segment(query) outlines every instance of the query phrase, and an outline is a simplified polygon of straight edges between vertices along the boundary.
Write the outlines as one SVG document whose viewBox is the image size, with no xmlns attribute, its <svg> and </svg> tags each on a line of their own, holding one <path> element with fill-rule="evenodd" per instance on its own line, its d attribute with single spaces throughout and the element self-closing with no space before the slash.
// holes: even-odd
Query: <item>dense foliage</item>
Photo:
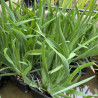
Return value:
<svg viewBox="0 0 98 98">
<path fill-rule="evenodd" d="M 67 0 L 64 6 L 64 3 L 63 5 L 63 9 L 59 9 L 59 6 L 55 6 L 55 8 L 51 8 L 51 2 L 48 0 L 43 0 L 43 2 L 40 0 L 38 5 L 35 1 L 33 7 L 33 10 L 29 10 L 26 6 L 22 6 L 18 3 L 12 3 L 15 5 L 15 9 L 13 5 L 12 6 L 11 0 L 9 0 L 9 8 L 4 1 L 5 0 L 1 0 L 1 5 L 2 9 L 0 19 L 0 64 L 1 68 L 0 71 L 7 69 L 12 71 L 9 73 L 0 74 L 1 75 L 3 76 L 8 75 L 18 75 L 22 77 L 23 79 L 29 86 L 34 87 L 38 89 L 43 92 L 44 91 L 48 92 L 52 97 L 57 98 L 60 96 L 68 98 L 71 98 L 63 93 L 63 92 L 71 94 L 75 94 L 87 97 L 84 93 L 73 90 L 73 88 L 82 84 L 88 81 L 93 78 L 94 78 L 94 76 L 84 80 L 77 82 L 81 76 L 81 70 L 86 67 L 94 65 L 94 62 L 90 62 L 87 57 L 98 55 L 98 51 L 94 51 L 98 49 L 98 28 L 95 28 L 95 24 L 98 20 L 98 13 L 92 13 L 95 9 L 96 0 L 93 0 L 93 4 L 92 2 L 90 6 L 89 12 L 85 11 L 89 8 L 87 7 L 83 13 L 79 13 L 78 7 L 73 5 L 73 9 L 68 11 L 66 11 L 66 9 L 71 2 L 73 0 Z M 73 66 L 71 62 L 78 62 L 77 66 Z M 70 72 L 71 68 L 73 68 L 73 67 L 77 68 L 71 73 Z M 33 76 L 35 75 L 33 74 L 37 74 L 38 78 Z M 46 2 L 48 6 L 48 8 L 46 8 L 46 7 Z M 29 80 L 28 76 L 32 77 Z M 74 79 L 75 75 L 77 77 Z M 82 61 L 85 59 L 85 62 Z M 96 95 L 93 96 L 97 96 L 97 93 Z M 93 50 L 93 55 L 92 53 Z"/>
</svg>

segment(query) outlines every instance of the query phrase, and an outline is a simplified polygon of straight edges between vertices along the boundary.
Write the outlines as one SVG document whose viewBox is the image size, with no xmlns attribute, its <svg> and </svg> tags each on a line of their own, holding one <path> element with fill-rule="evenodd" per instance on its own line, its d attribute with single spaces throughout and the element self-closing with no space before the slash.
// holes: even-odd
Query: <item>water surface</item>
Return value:
<svg viewBox="0 0 98 98">
<path fill-rule="evenodd" d="M 10 79 L 9 81 L 6 85 L 5 84 L 1 90 L 0 88 L 0 94 L 1 98 L 33 98 L 30 90 L 28 93 L 25 93 L 16 87 Z M 98 93 L 98 76 L 96 77 L 90 81 L 76 88 L 75 89 L 79 91 L 81 91 L 87 94 L 88 95 L 92 95 L 96 93 L 97 91 Z M 82 76 L 80 80 L 82 80 L 89 77 L 94 75 L 94 74 L 91 70 L 87 70 L 86 74 Z M 72 98 L 82 98 L 84 97 L 78 96 L 72 96 Z M 94 97 L 97 98 L 98 98 L 98 97 Z M 93 96 L 92 98 L 94 98 Z"/>
</svg>

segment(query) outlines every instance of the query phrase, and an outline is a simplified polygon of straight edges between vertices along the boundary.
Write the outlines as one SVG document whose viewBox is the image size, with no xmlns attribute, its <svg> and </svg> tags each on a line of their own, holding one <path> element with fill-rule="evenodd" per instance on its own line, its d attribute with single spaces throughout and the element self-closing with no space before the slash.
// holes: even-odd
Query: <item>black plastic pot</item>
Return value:
<svg viewBox="0 0 98 98">
<path fill-rule="evenodd" d="M 2 76 L 0 76 L 0 90 L 1 88 L 4 84 L 8 83 L 8 77 Z"/>
<path fill-rule="evenodd" d="M 34 2 L 34 0 L 24 0 L 25 3 L 27 7 L 32 6 L 33 6 Z M 36 0 L 37 3 L 39 3 L 39 0 Z"/>
<path fill-rule="evenodd" d="M 33 98 L 53 98 L 48 94 L 44 94 L 37 89 L 32 87 L 29 88 L 32 90 L 32 94 Z"/>
<path fill-rule="evenodd" d="M 32 5 L 33 7 L 34 0 L 24 0 L 25 3 L 27 7 L 31 6 Z"/>
<path fill-rule="evenodd" d="M 0 89 L 2 85 L 2 76 L 0 76 Z"/>
<path fill-rule="evenodd" d="M 4 84 L 8 83 L 8 77 L 6 76 L 0 76 L 0 89 Z M 0 71 L 0 74 L 8 73 L 8 70 L 2 70 L 4 71 Z"/>
<path fill-rule="evenodd" d="M 11 79 L 17 87 L 21 90 L 25 92 L 28 92 L 30 89 L 28 85 L 22 81 L 17 80 L 17 77 L 13 76 L 10 76 Z"/>
</svg>

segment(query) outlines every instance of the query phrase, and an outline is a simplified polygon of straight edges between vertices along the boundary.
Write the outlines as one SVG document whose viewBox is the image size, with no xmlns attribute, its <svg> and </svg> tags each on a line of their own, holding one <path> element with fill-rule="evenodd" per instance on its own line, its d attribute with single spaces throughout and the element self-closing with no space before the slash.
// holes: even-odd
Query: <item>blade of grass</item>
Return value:
<svg viewBox="0 0 98 98">
<path fill-rule="evenodd" d="M 52 94 L 53 95 L 55 95 L 66 91 L 80 85 L 86 82 L 87 82 L 95 77 L 96 76 L 92 76 L 92 77 L 85 79 L 72 85 L 68 87 L 57 92 Z"/>
</svg>

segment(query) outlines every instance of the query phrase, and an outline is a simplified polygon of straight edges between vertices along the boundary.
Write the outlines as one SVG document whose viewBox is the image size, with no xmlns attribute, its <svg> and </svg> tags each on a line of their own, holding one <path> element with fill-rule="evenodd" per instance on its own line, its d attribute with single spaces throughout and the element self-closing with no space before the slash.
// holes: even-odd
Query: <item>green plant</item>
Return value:
<svg viewBox="0 0 98 98">
<path fill-rule="evenodd" d="M 78 5 L 76 6 L 80 9 L 83 9 L 87 7 L 88 11 L 91 7 L 93 2 L 93 0 L 76 0 L 72 1 L 74 0 L 69 0 L 69 4 L 68 2 L 68 0 L 51 0 L 51 5 L 55 5 L 54 6 L 58 4 L 59 4 L 60 8 L 62 6 L 63 8 L 65 4 L 69 5 L 67 7 L 67 8 L 71 8 L 75 5 Z M 95 10 L 97 10 L 98 9 L 98 5 L 97 4 Z M 67 3 L 68 3 L 68 4 L 67 4 Z"/>
<path fill-rule="evenodd" d="M 72 74 L 68 73 L 68 70 L 66 65 L 64 65 L 64 58 L 62 54 L 58 53 L 56 55 L 55 59 L 53 59 L 55 55 L 54 51 L 48 47 L 45 43 L 46 42 L 43 42 L 42 49 L 43 50 L 42 57 L 41 73 L 42 85 L 42 90 L 47 91 L 52 97 L 56 98 L 56 97 L 58 98 L 59 96 L 61 97 L 68 98 L 66 97 L 70 98 L 66 95 L 64 94 L 66 93 L 78 95 L 87 97 L 86 96 L 84 93 L 76 91 L 71 88 L 73 88 L 79 85 L 84 83 L 85 82 L 86 82 L 92 78 L 94 77 L 91 77 L 85 80 L 78 82 L 77 82 L 78 80 L 81 76 L 81 72 L 82 68 L 84 68 L 92 65 L 93 63 L 94 62 L 90 62 L 82 65 L 77 68 L 76 69 Z M 60 57 L 58 56 L 62 55 L 62 57 Z M 77 73 L 78 75 L 76 78 Z M 52 45 L 51 47 L 53 48 Z M 79 71 L 79 75 L 78 73 Z M 73 80 L 74 78 L 74 82 Z"/>
<path fill-rule="evenodd" d="M 94 32 L 90 31 L 93 29 L 91 29 L 92 27 L 98 19 L 98 16 L 94 21 L 92 17 L 91 17 L 92 15 L 94 10 L 95 0 L 92 4 L 92 7 L 91 7 L 89 12 L 87 13 L 85 18 L 83 20 L 83 15 L 85 15 L 85 12 L 84 12 L 80 14 L 78 10 L 77 11 L 77 7 L 73 9 L 74 10 L 68 12 L 66 16 L 65 15 L 67 4 L 62 10 L 58 10 L 56 7 L 55 10 L 57 13 L 54 14 L 53 15 L 54 8 L 52 11 L 50 3 L 49 5 L 48 3 L 48 11 L 50 11 L 46 18 L 44 19 L 37 23 L 38 30 L 36 30 L 44 39 L 42 40 L 46 41 L 42 44 L 42 50 L 47 50 L 46 54 L 44 51 L 42 54 L 42 67 L 41 71 L 42 81 L 42 88 L 43 88 L 47 91 L 53 96 L 56 97 L 61 96 L 65 97 L 64 96 L 61 92 L 65 92 L 71 88 L 72 88 L 81 83 L 83 83 L 83 81 L 79 82 L 80 83 L 73 84 L 74 83 L 80 78 L 80 73 L 79 75 L 73 83 L 72 81 L 73 79 L 76 74 L 83 68 L 87 66 L 93 62 L 90 62 L 80 66 L 71 74 L 69 72 L 69 66 L 71 62 L 86 58 L 92 55 L 90 55 L 92 50 L 96 48 L 98 46 L 96 39 L 98 39 L 98 36 L 96 31 Z M 45 10 L 38 11 L 43 13 L 40 16 L 42 17 L 45 12 Z M 48 46 L 44 43 L 46 42 L 48 44 L 51 49 L 48 50 Z M 51 58 L 54 58 L 54 52 L 56 53 L 55 55 L 55 59 L 51 60 Z M 54 69 L 50 70 L 50 69 L 52 65 Z M 52 19 L 48 20 L 49 19 L 49 15 Z M 77 19 L 75 19 L 76 15 L 77 15 Z M 63 87 L 69 87 L 64 89 Z M 42 22 L 46 21 L 45 22 L 45 23 Z M 44 9 L 43 7 L 42 9 Z M 56 62 L 55 60 L 56 58 Z M 72 83 L 73 85 L 71 85 Z M 59 12 L 59 15 L 58 13 Z M 72 86 L 69 86 L 70 85 Z"/>
<path fill-rule="evenodd" d="M 1 51 L 0 52 L 1 57 L 0 58 L 1 65 L 3 64 L 7 66 L 8 67 L 2 68 L 0 70 L 1 71 L 5 69 L 9 69 L 13 72 L 11 73 L 2 74 L 2 76 L 7 75 L 18 75 L 26 78 L 26 76 L 28 76 L 29 71 L 33 68 L 35 64 L 39 59 L 39 57 L 34 55 L 41 55 L 41 50 L 37 48 L 41 47 L 40 46 L 37 42 L 38 35 L 35 35 L 35 34 L 31 28 L 31 26 L 33 26 L 35 22 L 36 18 L 34 19 L 26 19 L 24 16 L 24 19 L 22 15 L 20 12 L 20 17 L 15 17 L 12 11 L 6 4 L 3 0 L 2 0 L 1 4 L 2 8 L 2 14 L 1 18 L 0 16 L 1 21 L 0 42 Z M 20 18 L 20 21 L 18 20 L 19 21 L 16 20 Z M 7 13 L 8 11 L 8 16 L 7 16 L 6 12 Z M 5 16 L 3 18 L 2 20 L 2 16 Z M 16 9 L 19 10 L 19 9 L 20 8 Z M 6 8 L 7 10 L 7 11 L 5 10 Z M 32 57 L 30 56 L 33 55 Z M 11 5 L 11 2 L 10 3 Z M 28 32 L 30 33 L 27 33 Z"/>
<path fill-rule="evenodd" d="M 67 2 L 62 10 L 59 9 L 59 6 L 57 6 L 53 9 L 52 10 L 51 3 L 49 0 L 44 0 L 43 1 L 39 0 L 39 5 L 35 2 L 34 1 L 34 6 L 32 11 L 31 11 L 27 8 L 22 7 L 20 4 L 14 3 L 16 6 L 16 8 L 12 10 L 11 5 L 11 1 L 9 7 L 5 4 L 4 0 L 1 0 L 2 10 L 2 16 L 0 19 L 1 30 L 0 33 L 0 55 L 3 55 L 0 59 L 2 61 L 1 65 L 4 64 L 8 67 L 1 68 L 0 71 L 4 70 L 9 68 L 12 72 L 13 73 L 0 74 L 3 75 L 20 75 L 29 86 L 37 88 L 41 91 L 43 92 L 44 91 L 48 92 L 51 96 L 56 97 L 58 98 L 59 96 L 68 98 L 66 97 L 69 97 L 63 93 L 68 93 L 75 94 L 87 97 L 84 93 L 73 90 L 71 89 L 86 82 L 95 77 L 93 77 L 77 82 L 81 76 L 81 70 L 86 67 L 91 66 L 95 63 L 91 62 L 82 62 L 82 59 L 87 59 L 87 57 L 92 56 L 91 52 L 95 50 L 98 46 L 97 41 L 98 37 L 97 33 L 98 33 L 94 25 L 98 19 L 98 14 L 93 14 L 93 12 L 95 8 L 95 4 L 96 0 L 93 2 L 89 12 L 87 14 L 85 10 L 82 14 L 79 12 L 77 7 L 74 7 L 72 10 L 66 11 L 66 9 L 71 2 L 69 1 Z M 70 70 L 71 62 L 75 62 L 76 61 L 81 61 L 83 65 L 79 66 L 81 65 L 76 66 L 76 70 L 71 74 L 70 75 Z M 37 80 L 34 80 L 32 73 L 36 72 L 39 71 L 39 75 L 41 77 Z M 46 9 L 45 5 L 46 1 L 47 1 L 48 5 L 48 9 L 47 9 L 49 13 L 46 15 L 45 13 Z M 40 63 L 37 68 L 33 69 L 36 62 L 40 62 Z M 42 86 L 39 84 L 38 86 L 38 81 L 41 81 Z M 28 76 L 29 75 L 33 78 L 29 80 Z M 75 80 L 73 80 L 76 75 L 78 75 Z M 67 12 L 67 16 L 64 14 Z M 85 15 L 85 18 L 82 17 Z M 8 12 L 8 14 L 5 13 Z"/>
<path fill-rule="evenodd" d="M 59 10 L 56 8 L 51 11 L 51 5 L 50 4 L 50 8 L 48 10 L 50 11 L 48 16 L 46 18 L 42 18 L 44 13 L 45 13 L 45 10 L 41 11 L 41 8 L 39 11 L 41 17 L 41 21 L 38 22 L 40 29 L 39 27 L 39 31 L 41 28 L 43 34 L 39 34 L 46 38 L 47 37 L 49 38 L 51 42 L 54 46 L 60 53 L 64 54 L 64 55 L 68 60 L 69 54 L 70 56 L 72 52 L 73 57 L 78 56 L 77 60 L 81 58 L 82 60 L 85 57 L 90 56 L 90 51 L 88 51 L 90 46 L 91 45 L 95 45 L 91 48 L 90 48 L 91 50 L 97 47 L 96 43 L 98 38 L 96 30 L 95 31 L 93 27 L 94 32 L 92 32 L 92 28 L 94 24 L 95 24 L 98 19 L 97 14 L 92 18 L 92 16 L 94 9 L 95 2 L 93 2 L 92 7 L 89 12 L 84 19 L 83 17 L 85 14 L 85 12 L 84 12 L 80 14 L 77 8 L 73 9 L 73 10 L 68 12 L 66 16 L 65 15 L 67 4 L 64 9 L 60 10 Z M 53 14 L 53 12 L 55 9 L 57 13 Z M 80 52 L 85 52 L 84 55 L 81 56 L 82 53 Z M 77 15 L 77 20 L 76 18 Z M 96 17 L 95 19 L 93 18 Z M 59 15 L 58 13 L 59 11 Z M 43 13 L 40 13 L 41 12 Z"/>
</svg>

